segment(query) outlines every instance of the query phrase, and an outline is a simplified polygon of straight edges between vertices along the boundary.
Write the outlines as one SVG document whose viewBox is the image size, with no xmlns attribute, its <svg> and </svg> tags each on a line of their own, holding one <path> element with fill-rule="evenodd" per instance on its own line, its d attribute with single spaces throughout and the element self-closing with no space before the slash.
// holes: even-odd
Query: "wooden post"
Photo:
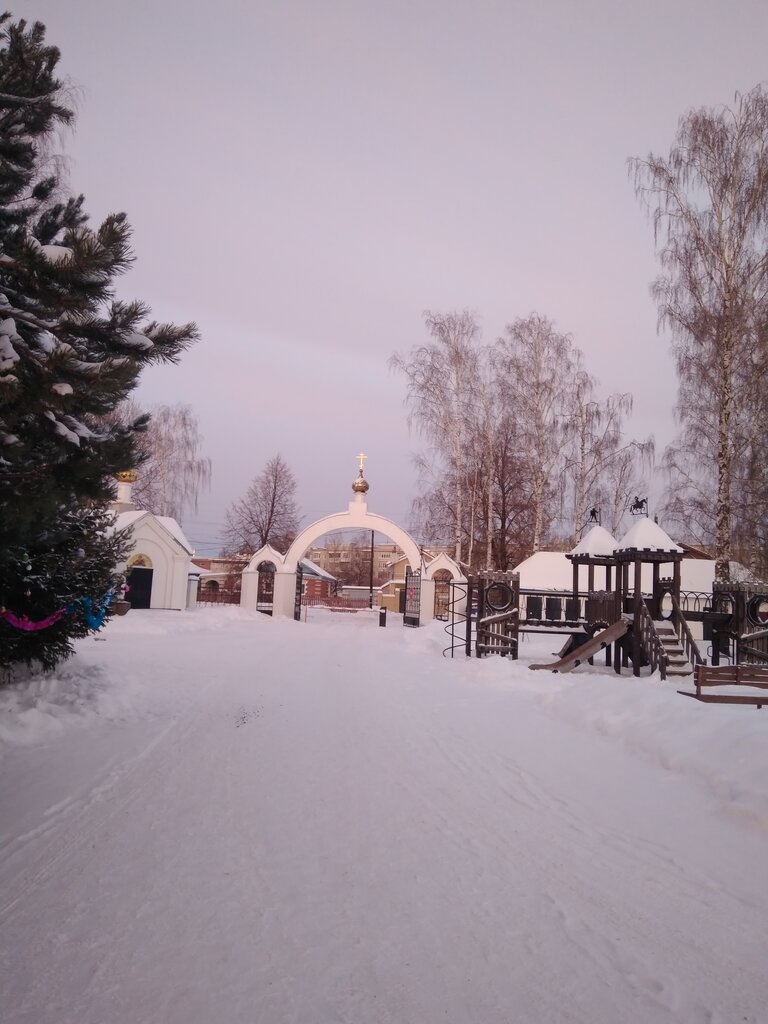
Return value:
<svg viewBox="0 0 768 1024">
<path fill-rule="evenodd" d="M 480 623 L 485 616 L 486 612 L 485 605 L 485 592 L 488 581 L 484 578 L 478 578 L 477 583 L 477 616 L 476 639 L 476 657 L 480 659 L 481 655 L 479 648 L 481 641 L 486 641 L 485 637 L 481 635 Z"/>
<path fill-rule="evenodd" d="M 618 562 L 616 566 L 616 579 L 615 583 L 616 593 L 616 597 L 619 612 L 623 613 L 624 607 L 625 573 L 626 563 L 622 562 Z M 614 646 L 614 670 L 616 674 L 621 674 L 622 663 L 625 658 L 626 645 L 623 646 L 621 640 L 617 639 Z"/>
<path fill-rule="evenodd" d="M 594 593 L 594 565 L 591 561 L 588 564 L 588 593 Z"/>
<path fill-rule="evenodd" d="M 472 629 L 472 596 L 475 585 L 474 581 L 470 578 L 467 583 L 467 593 L 466 620 L 465 647 L 465 653 L 467 657 L 471 657 L 472 651 L 471 643 Z"/>
<path fill-rule="evenodd" d="M 651 610 L 653 617 L 658 621 L 661 617 L 661 604 L 659 587 L 660 569 L 660 562 L 653 562 L 653 580 L 652 584 L 653 606 Z"/>
<path fill-rule="evenodd" d="M 633 674 L 638 678 L 640 674 L 640 656 L 641 652 L 640 633 L 640 610 L 642 599 L 642 587 L 641 570 L 642 564 L 638 555 L 634 563 L 634 611 L 632 655 L 633 665 Z"/>
</svg>

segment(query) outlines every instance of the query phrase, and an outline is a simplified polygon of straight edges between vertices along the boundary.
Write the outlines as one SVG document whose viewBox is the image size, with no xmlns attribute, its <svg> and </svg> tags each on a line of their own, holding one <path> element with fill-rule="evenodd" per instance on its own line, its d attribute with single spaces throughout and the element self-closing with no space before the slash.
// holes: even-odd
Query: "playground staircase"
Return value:
<svg viewBox="0 0 768 1024">
<path fill-rule="evenodd" d="M 667 621 L 654 621 L 653 626 L 667 659 L 666 676 L 688 676 L 693 674 L 694 669 L 685 652 L 681 642 L 672 624 Z"/>
</svg>

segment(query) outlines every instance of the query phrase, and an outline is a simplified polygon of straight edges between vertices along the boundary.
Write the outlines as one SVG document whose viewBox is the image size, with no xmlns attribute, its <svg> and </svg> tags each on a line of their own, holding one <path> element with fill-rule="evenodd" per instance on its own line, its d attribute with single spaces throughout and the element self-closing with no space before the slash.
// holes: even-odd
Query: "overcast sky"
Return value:
<svg viewBox="0 0 768 1024">
<path fill-rule="evenodd" d="M 93 222 L 114 210 L 125 210 L 133 227 L 137 264 L 120 284 L 121 294 L 146 300 L 160 319 L 198 321 L 203 339 L 176 367 L 149 370 L 135 398 L 143 404 L 184 402 L 195 409 L 213 467 L 213 488 L 183 525 L 199 551 L 215 552 L 226 508 L 274 453 L 280 452 L 296 474 L 304 523 L 346 508 L 359 450 L 368 453 L 369 508 L 405 524 L 417 486 L 404 410 L 405 384 L 387 368 L 388 356 L 426 341 L 422 312 L 469 308 L 478 314 L 489 343 L 516 317 L 539 311 L 572 335 L 604 392 L 633 391 L 635 435 L 654 434 L 659 451 L 672 438 L 676 384 L 667 339 L 658 335 L 649 286 L 657 271 L 651 227 L 627 177 L 627 157 L 669 152 L 679 116 L 691 107 L 721 105 L 766 79 L 767 0 L 561 0 L 366 0 L 221 0 L 213 5 L 181 0 L 26 0 L 11 7 L 14 15 L 43 21 L 62 52 L 61 72 L 77 86 L 78 128 L 66 140 L 72 190 L 84 192 Z"/>
</svg>

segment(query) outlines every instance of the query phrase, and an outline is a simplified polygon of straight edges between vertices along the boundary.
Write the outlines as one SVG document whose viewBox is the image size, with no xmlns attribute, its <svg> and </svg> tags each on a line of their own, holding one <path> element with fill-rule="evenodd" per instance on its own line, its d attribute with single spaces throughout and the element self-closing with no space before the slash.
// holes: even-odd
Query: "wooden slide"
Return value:
<svg viewBox="0 0 768 1024">
<path fill-rule="evenodd" d="M 548 670 L 554 672 L 568 672 L 600 651 L 611 643 L 625 635 L 632 625 L 631 619 L 622 618 L 596 635 L 588 641 L 555 662 L 546 664 L 532 664 L 528 667 L 533 670 Z"/>
</svg>

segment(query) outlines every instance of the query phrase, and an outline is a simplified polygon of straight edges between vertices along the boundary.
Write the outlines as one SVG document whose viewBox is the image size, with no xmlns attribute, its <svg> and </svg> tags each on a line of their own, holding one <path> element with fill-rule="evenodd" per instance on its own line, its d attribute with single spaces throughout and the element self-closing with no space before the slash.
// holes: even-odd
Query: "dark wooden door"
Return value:
<svg viewBox="0 0 768 1024">
<path fill-rule="evenodd" d="M 127 575 L 128 592 L 126 596 L 133 609 L 150 608 L 153 572 L 151 568 L 136 567 L 130 570 Z"/>
</svg>

